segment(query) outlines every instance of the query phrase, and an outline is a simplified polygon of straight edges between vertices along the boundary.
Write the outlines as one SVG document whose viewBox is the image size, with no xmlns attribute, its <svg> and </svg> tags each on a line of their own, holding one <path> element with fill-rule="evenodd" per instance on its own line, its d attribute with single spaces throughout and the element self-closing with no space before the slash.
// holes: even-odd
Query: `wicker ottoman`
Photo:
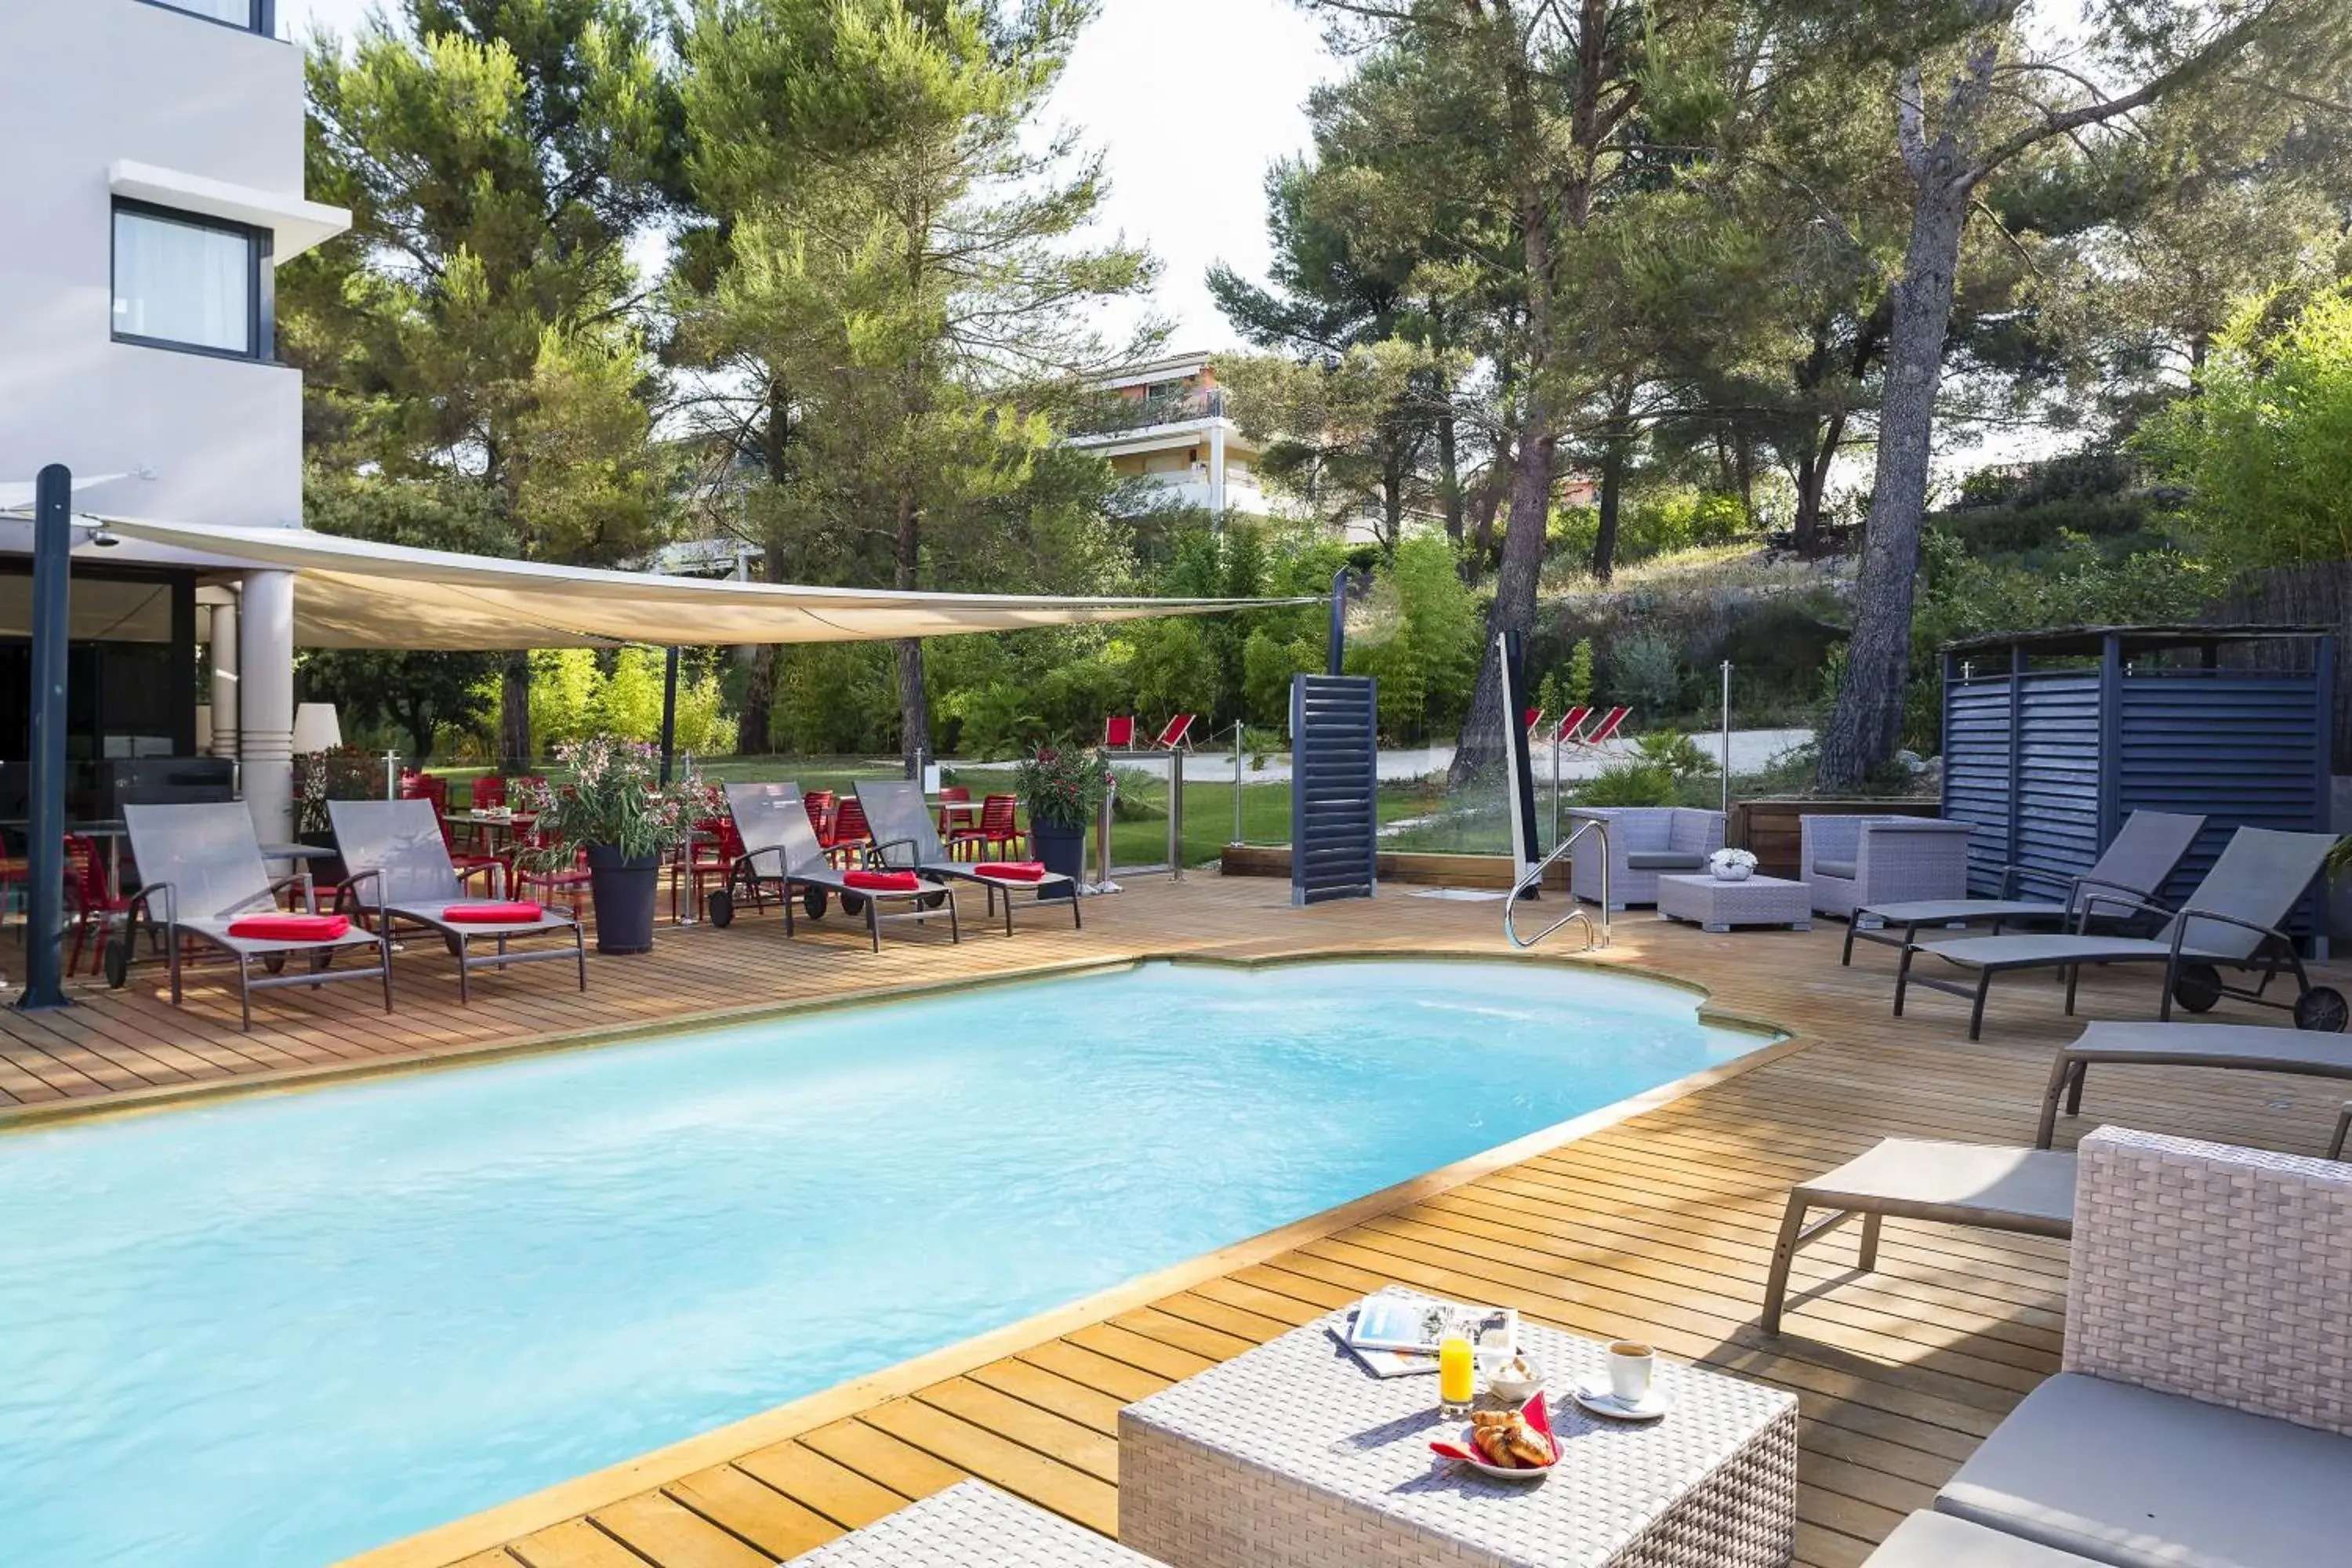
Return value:
<svg viewBox="0 0 2352 1568">
<path fill-rule="evenodd" d="M 1657 1377 L 1676 1405 L 1663 1421 L 1646 1426 L 1610 1424 L 1584 1415 L 1566 1394 L 1577 1382 L 1605 1378 L 1603 1345 L 1525 1323 L 1522 1345 L 1548 1368 L 1561 1462 L 1540 1482 L 1495 1480 L 1431 1455 L 1430 1439 L 1458 1435 L 1462 1425 L 1439 1418 L 1433 1375 L 1374 1379 L 1331 1337 L 1338 1315 L 1293 1331 L 1121 1411 L 1119 1421 L 1120 1533 L 1123 1543 L 1177 1568 L 1782 1568 L 1793 1559 L 1798 1403 L 1791 1394 L 1697 1369 L 1661 1364 Z"/>
<path fill-rule="evenodd" d="M 1155 1568 L 1130 1550 L 985 1484 L 969 1479 L 913 1503 L 862 1529 L 792 1560 L 793 1568 Z"/>
<path fill-rule="evenodd" d="M 1711 932 L 1724 932 L 1738 925 L 1784 925 L 1796 931 L 1810 931 L 1811 889 L 1803 882 L 1755 875 L 1741 880 L 1722 880 L 1708 874 L 1660 876 L 1655 908 L 1660 918 L 1690 921 Z"/>
</svg>

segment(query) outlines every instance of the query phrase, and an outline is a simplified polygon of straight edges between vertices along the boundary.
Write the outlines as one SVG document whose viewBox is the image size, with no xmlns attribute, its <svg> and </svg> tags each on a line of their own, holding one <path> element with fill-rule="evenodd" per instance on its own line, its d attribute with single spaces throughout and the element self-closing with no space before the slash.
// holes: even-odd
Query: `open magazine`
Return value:
<svg viewBox="0 0 2352 1568">
<path fill-rule="evenodd" d="M 1384 1291 L 1366 1297 L 1332 1332 L 1370 1372 L 1381 1378 L 1435 1372 L 1439 1344 L 1450 1334 L 1459 1333 L 1475 1348 L 1517 1347 L 1518 1324 L 1516 1310 L 1466 1305 L 1402 1292 Z"/>
</svg>

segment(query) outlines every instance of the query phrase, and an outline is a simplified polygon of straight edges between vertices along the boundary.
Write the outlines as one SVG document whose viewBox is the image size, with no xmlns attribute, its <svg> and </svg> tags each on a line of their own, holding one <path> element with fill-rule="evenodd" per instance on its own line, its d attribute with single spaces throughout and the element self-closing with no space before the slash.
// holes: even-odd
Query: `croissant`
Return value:
<svg viewBox="0 0 2352 1568">
<path fill-rule="evenodd" d="M 1527 1468 L 1541 1468 L 1551 1463 L 1555 1457 L 1548 1443 L 1529 1426 L 1522 1426 L 1506 1430 L 1505 1441 L 1510 1452 Z"/>
<path fill-rule="evenodd" d="M 1483 1410 L 1472 1412 L 1470 1418 L 1473 1426 L 1480 1428 L 1510 1426 L 1518 1423 L 1523 1419 L 1517 1412 Z"/>
<path fill-rule="evenodd" d="M 1493 1426 L 1482 1426 L 1474 1429 L 1471 1435 L 1473 1442 L 1490 1462 L 1502 1468 L 1522 1468 L 1503 1428 Z"/>
</svg>

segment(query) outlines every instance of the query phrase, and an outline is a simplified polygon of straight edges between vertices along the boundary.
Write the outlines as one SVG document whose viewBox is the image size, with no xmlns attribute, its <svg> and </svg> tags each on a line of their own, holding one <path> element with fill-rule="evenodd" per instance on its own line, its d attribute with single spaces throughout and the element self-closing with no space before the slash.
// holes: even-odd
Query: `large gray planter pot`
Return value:
<svg viewBox="0 0 2352 1568">
<path fill-rule="evenodd" d="M 1056 884 L 1041 889 L 1037 896 L 1042 900 L 1076 898 L 1076 884 L 1084 878 L 1086 830 L 1042 824 L 1033 818 L 1029 836 L 1037 858 L 1052 872 L 1072 878 L 1070 884 Z"/>
</svg>

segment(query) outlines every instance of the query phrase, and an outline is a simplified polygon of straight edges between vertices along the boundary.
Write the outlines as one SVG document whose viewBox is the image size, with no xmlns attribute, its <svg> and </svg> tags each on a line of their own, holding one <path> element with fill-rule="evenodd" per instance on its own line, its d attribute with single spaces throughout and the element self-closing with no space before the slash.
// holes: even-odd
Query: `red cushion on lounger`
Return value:
<svg viewBox="0 0 2352 1568">
<path fill-rule="evenodd" d="M 300 942 L 332 941 L 345 936 L 351 930 L 350 919 L 338 915 L 280 914 L 243 917 L 232 922 L 226 931 L 232 937 L 259 941 Z"/>
<path fill-rule="evenodd" d="M 534 922 L 544 917 L 544 908 L 538 902 L 514 901 L 510 902 L 483 902 L 446 906 L 443 912 L 443 919 L 452 923 L 483 924 Z"/>
<path fill-rule="evenodd" d="M 848 888 L 880 892 L 914 892 L 921 889 L 921 881 L 912 871 L 879 871 L 852 870 L 845 873 L 843 880 Z"/>
<path fill-rule="evenodd" d="M 1047 868 L 1042 862 L 1033 861 L 977 862 L 971 868 L 977 875 L 994 879 L 1025 882 L 1039 882 L 1048 874 Z"/>
</svg>

